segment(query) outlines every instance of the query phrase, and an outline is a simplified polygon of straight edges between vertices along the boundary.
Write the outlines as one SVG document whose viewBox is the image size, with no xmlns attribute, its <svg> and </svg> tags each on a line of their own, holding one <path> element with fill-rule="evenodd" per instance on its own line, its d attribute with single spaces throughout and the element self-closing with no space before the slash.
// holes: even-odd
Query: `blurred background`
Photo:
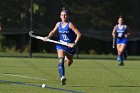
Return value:
<svg viewBox="0 0 140 93">
<path fill-rule="evenodd" d="M 80 31 L 82 33 L 82 37 L 77 47 L 77 54 L 98 55 L 98 54 L 105 55 L 115 54 L 115 49 L 112 49 L 112 38 L 111 33 L 113 28 L 117 23 L 118 18 L 121 14 L 124 18 L 125 24 L 129 26 L 133 32 L 131 38 L 130 36 L 129 42 L 127 47 L 129 56 L 130 55 L 140 55 L 140 16 L 139 18 L 140 12 L 140 1 L 138 0 L 1 0 L 0 7 L 0 56 L 30 56 L 30 57 L 34 54 L 40 53 L 41 54 L 54 54 L 56 53 L 55 44 L 51 43 L 46 43 L 42 41 L 34 39 L 29 37 L 28 32 L 32 30 L 38 35 L 45 36 L 53 29 L 56 23 L 56 22 L 60 21 L 59 15 L 62 8 L 63 7 L 65 7 L 71 12 L 70 19 L 74 24 Z M 53 37 L 56 41 L 58 37 L 57 34 Z"/>
</svg>

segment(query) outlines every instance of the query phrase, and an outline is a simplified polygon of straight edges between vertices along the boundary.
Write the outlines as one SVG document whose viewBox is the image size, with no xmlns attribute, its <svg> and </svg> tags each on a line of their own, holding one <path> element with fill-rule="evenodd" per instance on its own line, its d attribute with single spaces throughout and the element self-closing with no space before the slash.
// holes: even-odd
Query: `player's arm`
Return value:
<svg viewBox="0 0 140 93">
<path fill-rule="evenodd" d="M 57 30 L 59 26 L 60 22 L 57 22 L 57 23 L 53 29 L 46 38 L 50 38 L 54 35 Z"/>
<path fill-rule="evenodd" d="M 115 39 L 116 27 L 115 25 L 112 31 L 112 35 Z"/>
<path fill-rule="evenodd" d="M 127 25 L 126 28 L 127 33 L 125 35 L 126 38 L 129 37 L 132 31 L 131 30 Z"/>
<path fill-rule="evenodd" d="M 75 38 L 74 44 L 77 44 L 80 39 L 81 35 L 80 31 L 70 22 L 69 27 L 74 31 L 76 35 L 76 40 Z"/>
</svg>

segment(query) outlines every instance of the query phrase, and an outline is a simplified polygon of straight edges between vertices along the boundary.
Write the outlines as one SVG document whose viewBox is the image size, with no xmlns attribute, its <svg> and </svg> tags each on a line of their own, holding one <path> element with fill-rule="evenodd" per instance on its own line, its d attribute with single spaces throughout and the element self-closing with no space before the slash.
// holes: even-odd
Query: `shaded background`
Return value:
<svg viewBox="0 0 140 93">
<path fill-rule="evenodd" d="M 113 54 L 112 47 L 112 39 L 111 32 L 113 28 L 113 26 L 117 24 L 117 19 L 121 14 L 124 18 L 125 24 L 126 24 L 131 28 L 133 32 L 131 38 L 130 36 L 129 42 L 127 47 L 128 49 L 128 53 L 131 55 L 140 55 L 140 17 L 139 19 L 140 11 L 140 1 L 138 0 L 30 0 L 3 0 L 0 4 L 0 24 L 1 28 L 0 35 L 0 50 L 1 54 L 0 55 L 3 55 L 3 53 L 16 53 L 30 53 L 28 52 L 37 53 L 56 53 L 55 46 L 55 44 L 50 43 L 46 43 L 42 41 L 34 39 L 33 38 L 31 44 L 30 42 L 30 38 L 27 33 L 31 30 L 35 31 L 36 34 L 44 36 L 48 34 L 51 30 L 55 26 L 56 22 L 60 21 L 59 15 L 62 8 L 64 6 L 71 12 L 71 16 L 70 19 L 76 26 L 80 31 L 82 34 L 82 38 L 79 43 L 78 46 L 78 53 L 81 54 Z M 58 37 L 56 33 L 56 35 L 53 39 L 57 40 Z M 33 10 L 31 7 L 31 5 L 33 5 Z M 32 11 L 32 15 L 31 14 L 31 9 Z M 32 19 L 31 21 L 31 15 Z"/>
</svg>

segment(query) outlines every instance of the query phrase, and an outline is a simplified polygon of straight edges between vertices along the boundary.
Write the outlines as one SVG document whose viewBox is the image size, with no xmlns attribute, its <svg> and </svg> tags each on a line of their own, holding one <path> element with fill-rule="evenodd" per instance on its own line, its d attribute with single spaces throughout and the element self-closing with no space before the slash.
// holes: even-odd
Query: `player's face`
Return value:
<svg viewBox="0 0 140 93">
<path fill-rule="evenodd" d="M 123 19 L 121 18 L 118 19 L 118 24 L 122 25 L 123 23 Z"/>
<path fill-rule="evenodd" d="M 68 19 L 69 18 L 67 13 L 65 12 L 61 12 L 60 17 L 62 21 L 67 21 Z"/>
</svg>

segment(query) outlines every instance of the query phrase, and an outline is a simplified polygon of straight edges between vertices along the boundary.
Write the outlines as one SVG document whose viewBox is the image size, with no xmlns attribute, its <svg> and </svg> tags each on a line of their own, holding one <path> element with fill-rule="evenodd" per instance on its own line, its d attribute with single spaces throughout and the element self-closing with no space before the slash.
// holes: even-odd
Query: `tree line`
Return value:
<svg viewBox="0 0 140 93">
<path fill-rule="evenodd" d="M 131 27 L 134 23 L 136 26 L 140 25 L 138 14 L 140 13 L 140 9 L 139 5 L 140 1 L 138 0 L 33 0 L 33 24 L 36 26 L 33 26 L 37 28 L 41 27 L 40 24 L 48 28 L 52 28 L 56 22 L 57 21 L 59 21 L 59 15 L 62 7 L 65 6 L 71 13 L 71 19 L 79 28 L 86 29 L 108 29 L 115 24 L 116 24 L 118 16 L 121 15 L 123 15 L 126 20 L 126 23 L 130 25 Z M 3 28 L 12 28 L 16 27 L 20 28 L 24 27 L 25 28 L 29 28 L 30 22 L 31 1 L 29 0 L 2 0 L 0 4 L 0 22 Z M 139 29 L 138 27 L 135 28 Z"/>
</svg>

